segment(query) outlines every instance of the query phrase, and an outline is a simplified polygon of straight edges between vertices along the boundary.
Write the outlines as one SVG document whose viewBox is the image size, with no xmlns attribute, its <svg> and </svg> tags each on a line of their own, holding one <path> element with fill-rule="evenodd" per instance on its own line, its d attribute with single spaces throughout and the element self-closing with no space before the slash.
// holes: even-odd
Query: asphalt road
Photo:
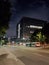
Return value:
<svg viewBox="0 0 49 65">
<path fill-rule="evenodd" d="M 48 54 L 45 50 L 45 52 L 41 50 L 38 50 L 38 48 L 32 48 L 19 46 L 15 47 L 14 46 L 10 47 L 7 47 L 8 50 L 13 54 L 26 65 L 49 65 L 49 52 Z"/>
</svg>

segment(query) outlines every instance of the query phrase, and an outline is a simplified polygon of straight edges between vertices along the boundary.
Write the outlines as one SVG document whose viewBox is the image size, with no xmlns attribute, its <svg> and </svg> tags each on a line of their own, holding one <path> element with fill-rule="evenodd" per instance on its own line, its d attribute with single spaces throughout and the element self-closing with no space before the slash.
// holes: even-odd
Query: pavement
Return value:
<svg viewBox="0 0 49 65">
<path fill-rule="evenodd" d="M 10 46 L 0 46 L 0 65 L 49 65 L 49 48 L 48 50 L 37 47 L 32 47 L 18 46 L 12 46 L 8 45 Z"/>
<path fill-rule="evenodd" d="M 6 47 L 0 47 L 0 65 L 24 65 L 24 63 L 20 60 L 17 58 L 16 57 L 16 56 L 9 51 L 8 50 Z"/>
<path fill-rule="evenodd" d="M 31 47 L 19 46 L 15 47 L 17 48 L 12 47 L 10 48 L 9 46 L 9 50 L 20 60 L 26 65 L 49 65 L 49 52 L 48 54 L 45 50 L 43 53 L 42 48 L 36 47 Z M 41 50 L 40 51 L 40 49 L 41 49 Z"/>
<path fill-rule="evenodd" d="M 18 49 L 18 47 L 22 49 L 22 48 L 28 50 L 33 51 L 33 50 L 46 53 L 49 53 L 49 48 L 37 47 L 28 47 L 21 45 L 19 46 L 14 46 L 12 47 L 17 47 Z"/>
</svg>

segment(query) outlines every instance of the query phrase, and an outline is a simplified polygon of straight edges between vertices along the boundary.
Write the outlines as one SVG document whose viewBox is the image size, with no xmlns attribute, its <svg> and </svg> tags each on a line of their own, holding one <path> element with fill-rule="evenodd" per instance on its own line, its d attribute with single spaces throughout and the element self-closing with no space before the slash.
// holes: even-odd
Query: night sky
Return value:
<svg viewBox="0 0 49 65">
<path fill-rule="evenodd" d="M 49 21 L 49 0 L 10 0 L 10 1 L 12 5 L 11 9 L 12 15 L 10 21 L 9 27 L 10 27 L 7 31 L 7 36 L 15 36 L 16 34 L 16 26 L 17 22 L 19 22 L 23 16 L 25 16 L 29 17 L 43 20 L 48 21 Z"/>
</svg>

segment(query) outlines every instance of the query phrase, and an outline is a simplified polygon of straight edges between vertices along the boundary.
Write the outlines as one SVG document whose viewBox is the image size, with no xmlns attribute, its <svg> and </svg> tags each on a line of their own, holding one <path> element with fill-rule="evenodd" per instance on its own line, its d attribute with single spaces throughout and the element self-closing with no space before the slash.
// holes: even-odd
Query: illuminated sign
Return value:
<svg viewBox="0 0 49 65">
<path fill-rule="evenodd" d="M 31 28 L 42 29 L 42 26 L 39 26 L 31 25 L 26 27 Z"/>
</svg>

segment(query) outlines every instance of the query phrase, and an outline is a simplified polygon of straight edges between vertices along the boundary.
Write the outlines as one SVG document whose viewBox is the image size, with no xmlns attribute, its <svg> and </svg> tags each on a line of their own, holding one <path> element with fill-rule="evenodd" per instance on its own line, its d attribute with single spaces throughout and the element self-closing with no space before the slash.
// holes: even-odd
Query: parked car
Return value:
<svg viewBox="0 0 49 65">
<path fill-rule="evenodd" d="M 31 43 L 29 41 L 28 43 L 27 41 L 26 46 L 31 47 Z"/>
<path fill-rule="evenodd" d="M 40 47 L 40 45 L 41 47 L 40 42 L 36 42 L 35 45 L 36 47 Z"/>
</svg>

